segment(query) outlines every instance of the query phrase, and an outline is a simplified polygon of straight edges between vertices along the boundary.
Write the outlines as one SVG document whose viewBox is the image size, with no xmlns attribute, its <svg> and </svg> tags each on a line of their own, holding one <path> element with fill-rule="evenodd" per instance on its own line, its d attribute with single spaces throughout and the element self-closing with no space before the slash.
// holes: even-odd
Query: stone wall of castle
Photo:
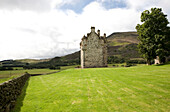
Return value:
<svg viewBox="0 0 170 112">
<path fill-rule="evenodd" d="M 95 28 L 93 27 L 91 27 L 91 32 L 87 34 L 87 38 L 85 35 L 82 39 L 81 44 L 80 42 L 81 54 L 81 66 L 82 68 L 97 67 L 102 67 L 107 66 L 107 45 L 106 34 L 103 35 L 105 36 L 100 36 L 100 32 L 99 29 L 97 33 L 95 32 Z"/>
</svg>

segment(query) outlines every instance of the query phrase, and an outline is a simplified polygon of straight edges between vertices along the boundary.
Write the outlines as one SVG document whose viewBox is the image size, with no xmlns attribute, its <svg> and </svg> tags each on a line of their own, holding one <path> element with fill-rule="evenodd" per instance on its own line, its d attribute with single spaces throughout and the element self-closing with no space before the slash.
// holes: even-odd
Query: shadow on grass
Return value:
<svg viewBox="0 0 170 112">
<path fill-rule="evenodd" d="M 154 65 L 157 66 L 162 66 L 166 64 L 156 64 L 158 65 Z"/>
<path fill-rule="evenodd" d="M 170 62 L 166 62 L 166 63 L 154 65 L 157 66 L 161 66 L 170 64 Z"/>
<path fill-rule="evenodd" d="M 26 82 L 23 88 L 21 93 L 16 102 L 14 109 L 13 109 L 9 112 L 20 112 L 21 110 L 22 105 L 23 107 L 23 102 L 26 95 L 26 90 L 29 84 L 30 77 Z"/>
</svg>

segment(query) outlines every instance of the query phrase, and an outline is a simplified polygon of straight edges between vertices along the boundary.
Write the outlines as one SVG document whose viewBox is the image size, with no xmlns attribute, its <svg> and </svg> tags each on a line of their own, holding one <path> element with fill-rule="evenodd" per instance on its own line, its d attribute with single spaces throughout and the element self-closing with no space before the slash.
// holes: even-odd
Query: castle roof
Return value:
<svg viewBox="0 0 170 112">
<path fill-rule="evenodd" d="M 95 31 L 95 27 L 91 27 L 91 32 L 86 34 L 88 35 L 86 37 L 85 34 L 82 38 L 82 40 L 87 39 L 89 38 L 87 37 L 89 37 L 91 33 L 95 33 L 99 38 L 100 39 L 104 40 L 105 44 L 106 42 L 106 34 L 105 32 L 103 36 L 100 36 L 100 30 L 97 30 L 97 34 Z"/>
</svg>

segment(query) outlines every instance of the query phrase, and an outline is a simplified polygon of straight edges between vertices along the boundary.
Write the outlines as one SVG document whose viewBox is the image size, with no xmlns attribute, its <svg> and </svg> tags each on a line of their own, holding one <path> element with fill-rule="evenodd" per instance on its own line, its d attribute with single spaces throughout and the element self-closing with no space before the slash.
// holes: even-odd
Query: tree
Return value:
<svg viewBox="0 0 170 112">
<path fill-rule="evenodd" d="M 155 56 L 159 56 L 160 60 L 161 59 L 166 56 L 169 55 L 169 50 L 168 46 L 169 40 L 168 34 L 170 30 L 169 29 L 167 25 L 169 24 L 169 23 L 166 17 L 168 16 L 163 13 L 161 8 L 151 8 L 151 11 L 147 10 L 143 11 L 141 15 L 141 20 L 142 24 L 137 24 L 136 29 L 137 29 L 137 33 L 139 34 L 138 38 L 140 42 L 139 41 L 138 47 L 139 51 L 146 60 L 148 65 L 151 65 L 151 61 L 157 57 Z"/>
</svg>

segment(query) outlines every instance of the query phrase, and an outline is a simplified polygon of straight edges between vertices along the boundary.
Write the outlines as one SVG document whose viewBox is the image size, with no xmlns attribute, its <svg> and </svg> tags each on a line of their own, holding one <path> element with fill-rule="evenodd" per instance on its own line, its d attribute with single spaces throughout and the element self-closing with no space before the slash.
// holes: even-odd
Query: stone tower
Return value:
<svg viewBox="0 0 170 112">
<path fill-rule="evenodd" d="M 85 36 L 84 35 L 80 44 L 81 52 L 81 67 L 84 68 L 99 67 L 103 67 L 107 66 L 107 45 L 106 34 L 103 35 L 105 36 L 100 36 L 100 30 L 98 30 L 96 34 L 95 29 L 95 27 L 91 27 L 91 32 L 87 34 L 87 37 Z"/>
</svg>

